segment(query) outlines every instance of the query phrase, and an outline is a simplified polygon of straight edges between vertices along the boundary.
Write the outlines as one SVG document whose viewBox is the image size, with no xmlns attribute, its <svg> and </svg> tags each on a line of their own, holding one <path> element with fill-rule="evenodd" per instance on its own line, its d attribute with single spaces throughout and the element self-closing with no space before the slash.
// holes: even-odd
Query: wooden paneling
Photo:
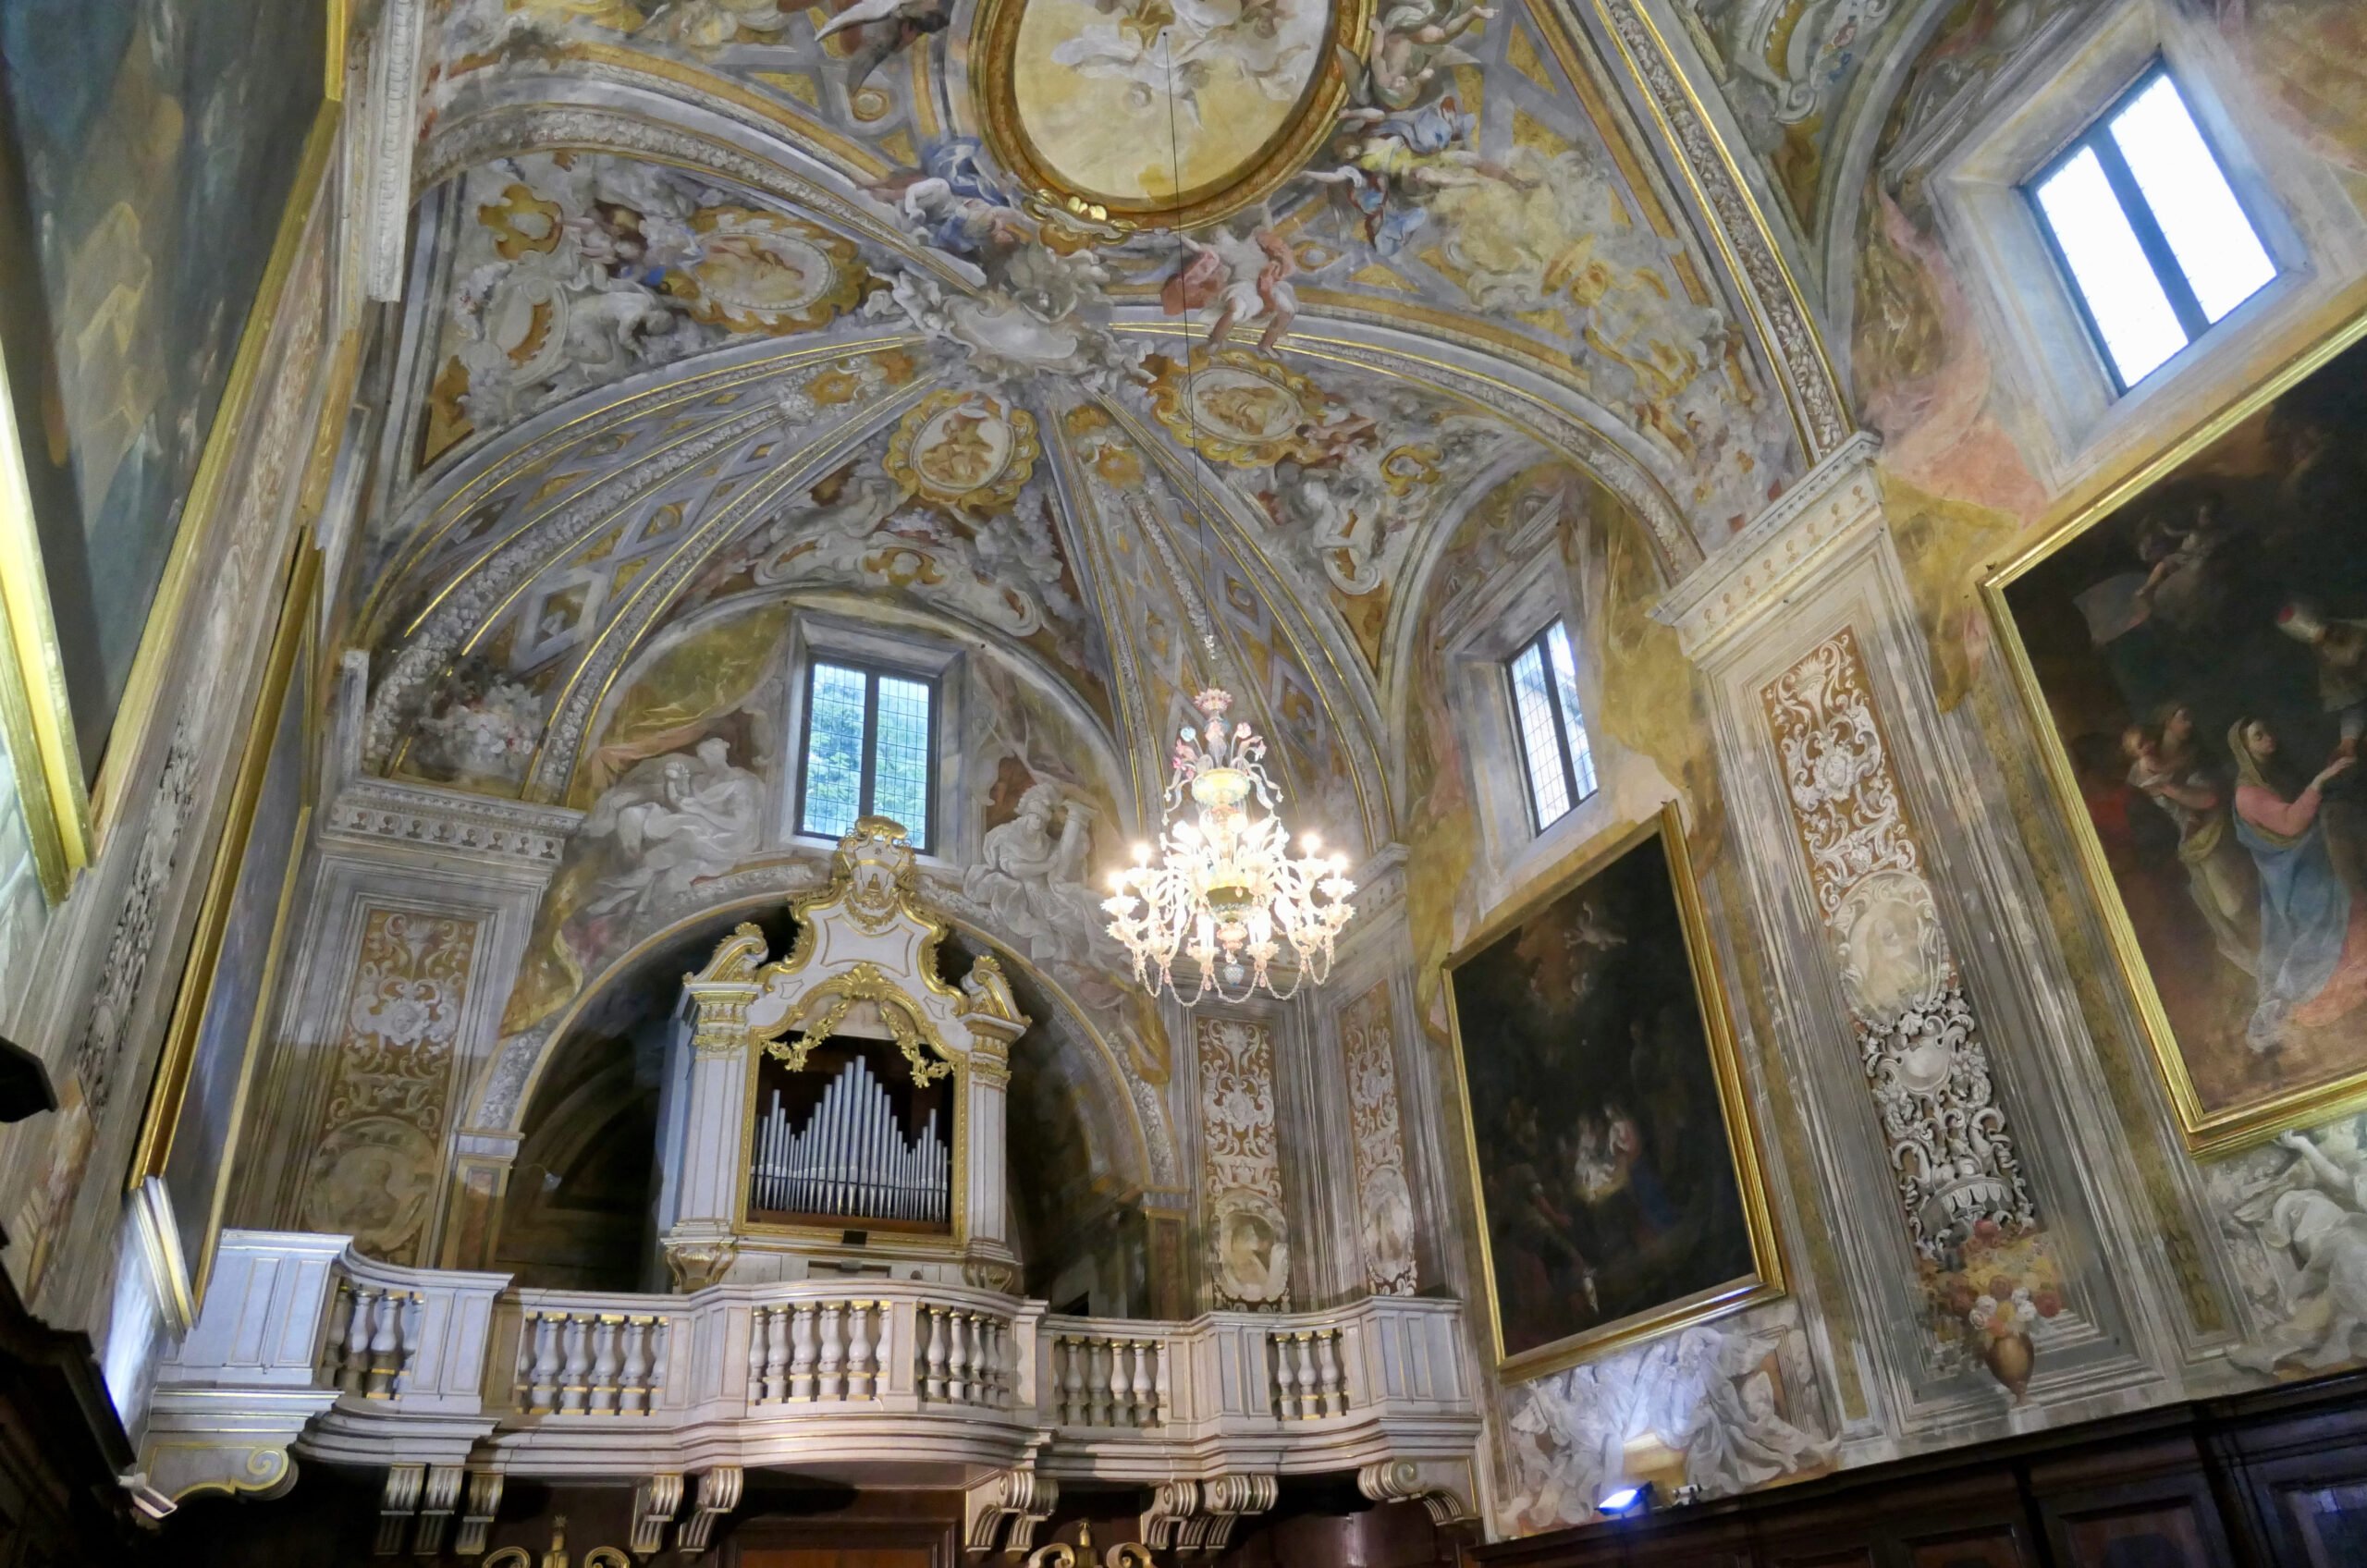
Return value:
<svg viewBox="0 0 2367 1568">
<path fill-rule="evenodd" d="M 2367 1568 L 2367 1373 L 2309 1386 L 2181 1406 L 1840 1473 L 1818 1480 L 1633 1520 L 1613 1522 L 1478 1549 L 1472 1560 L 1490 1568 Z"/>
</svg>

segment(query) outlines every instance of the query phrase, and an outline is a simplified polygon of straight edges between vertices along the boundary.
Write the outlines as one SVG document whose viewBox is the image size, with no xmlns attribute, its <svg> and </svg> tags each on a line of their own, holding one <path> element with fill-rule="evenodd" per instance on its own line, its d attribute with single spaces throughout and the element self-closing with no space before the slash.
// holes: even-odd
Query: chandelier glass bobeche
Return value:
<svg viewBox="0 0 2367 1568">
<path fill-rule="evenodd" d="M 1213 687 L 1194 699 L 1207 721 L 1201 729 L 1181 729 L 1174 749 L 1158 863 L 1152 864 L 1149 846 L 1137 846 L 1134 865 L 1111 873 L 1109 930 L 1133 955 L 1136 978 L 1155 994 L 1164 989 L 1188 1007 L 1212 992 L 1225 1001 L 1241 1001 L 1258 989 L 1286 998 L 1307 980 L 1321 986 L 1331 970 L 1336 937 L 1353 913 L 1344 856 L 1319 857 L 1312 832 L 1300 840 L 1306 854 L 1292 857 L 1287 832 L 1272 811 L 1279 792 L 1264 767 L 1265 742 L 1245 721 L 1226 722 L 1231 694 Z M 1286 982 L 1278 986 L 1271 968 L 1288 947 Z M 1176 975 L 1179 955 L 1196 974 Z"/>
</svg>

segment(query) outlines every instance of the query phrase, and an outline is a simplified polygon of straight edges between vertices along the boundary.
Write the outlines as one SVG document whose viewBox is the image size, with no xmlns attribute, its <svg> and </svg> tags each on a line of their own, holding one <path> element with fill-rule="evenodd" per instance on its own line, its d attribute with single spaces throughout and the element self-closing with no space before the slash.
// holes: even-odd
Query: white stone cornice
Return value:
<svg viewBox="0 0 2367 1568">
<path fill-rule="evenodd" d="M 1880 440 L 1869 432 L 1853 435 L 1663 597 L 1652 611 L 1652 618 L 1677 630 L 1686 655 L 1699 663 L 1740 631 L 1811 586 L 1822 566 L 1837 559 L 1836 545 L 1882 521 L 1881 492 L 1873 462 Z"/>
<path fill-rule="evenodd" d="M 548 876 L 583 814 L 571 809 L 495 799 L 423 784 L 365 777 L 348 781 L 330 802 L 321 826 L 325 839 L 407 845 L 482 861 L 497 866 L 533 868 L 538 876 Z"/>
</svg>

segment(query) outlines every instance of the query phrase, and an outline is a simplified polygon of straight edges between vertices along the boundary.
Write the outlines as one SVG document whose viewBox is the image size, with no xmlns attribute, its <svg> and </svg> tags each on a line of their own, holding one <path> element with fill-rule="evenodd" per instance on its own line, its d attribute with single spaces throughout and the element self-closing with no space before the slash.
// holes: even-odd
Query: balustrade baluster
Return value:
<svg viewBox="0 0 2367 1568">
<path fill-rule="evenodd" d="M 1157 1352 L 1156 1341 L 1141 1340 L 1135 1341 L 1132 1390 L 1135 1426 L 1149 1427 L 1157 1424 L 1157 1411 L 1153 1394 L 1154 1383 L 1152 1366 Z"/>
<path fill-rule="evenodd" d="M 596 1413 L 615 1413 L 618 1403 L 618 1379 L 621 1364 L 620 1329 L 623 1319 L 619 1315 L 600 1314 L 589 1327 L 593 1346 L 593 1363 L 590 1377 L 588 1408 Z"/>
<path fill-rule="evenodd" d="M 796 1401 L 810 1400 L 815 1396 L 816 1354 L 814 1309 L 808 1305 L 795 1304 L 784 1309 L 791 1314 L 792 1354 L 790 1372 L 790 1398 Z"/>
<path fill-rule="evenodd" d="M 656 1403 L 656 1395 L 664 1386 L 668 1329 L 667 1318 L 654 1316 L 649 1319 L 648 1339 L 648 1367 L 644 1383 L 642 1409 L 654 1412 Z"/>
<path fill-rule="evenodd" d="M 348 1359 L 345 1349 L 353 1310 L 351 1282 L 340 1275 L 337 1277 L 332 1297 L 327 1329 L 324 1343 L 324 1369 L 327 1380 L 342 1389 L 346 1387 Z"/>
<path fill-rule="evenodd" d="M 556 1405 L 560 1365 L 559 1349 L 559 1315 L 545 1312 L 530 1314 L 529 1330 L 533 1336 L 532 1360 L 528 1389 L 528 1409 L 536 1412 L 547 1412 Z"/>
<path fill-rule="evenodd" d="M 1322 1405 L 1319 1414 L 1329 1415 L 1343 1414 L 1346 1407 L 1344 1379 L 1338 1329 L 1321 1330 L 1316 1338 Z"/>
<path fill-rule="evenodd" d="M 1293 1338 L 1298 1373 L 1300 1392 L 1300 1415 L 1304 1418 L 1312 1418 L 1321 1414 L 1320 1395 L 1318 1389 L 1316 1369 L 1312 1348 L 1312 1333 L 1301 1331 Z"/>
<path fill-rule="evenodd" d="M 870 1398 L 874 1390 L 874 1366 L 871 1332 L 871 1302 L 856 1301 L 849 1305 L 849 1342 L 848 1367 L 850 1398 Z"/>
<path fill-rule="evenodd" d="M 646 1414 L 650 1407 L 649 1388 L 651 1370 L 649 1355 L 651 1318 L 633 1317 L 626 1319 L 618 1407 L 622 1414 Z"/>
<path fill-rule="evenodd" d="M 1164 1340 L 1152 1341 L 1151 1425 L 1162 1426 L 1166 1423 L 1169 1388 L 1168 1367 L 1169 1343 Z"/>
<path fill-rule="evenodd" d="M 765 1400 L 780 1403 L 791 1391 L 791 1319 L 796 1311 L 794 1306 L 776 1305 L 762 1310 L 767 1328 L 766 1355 L 762 1379 Z M 809 1369 L 812 1358 L 809 1345 L 806 1357 Z"/>
<path fill-rule="evenodd" d="M 591 1363 L 589 1324 L 585 1317 L 570 1313 L 566 1316 L 562 1330 L 565 1355 L 558 1409 L 564 1413 L 580 1413 L 585 1408 Z"/>
<path fill-rule="evenodd" d="M 394 1378 L 399 1366 L 399 1324 L 401 1302 L 400 1293 L 384 1290 L 378 1292 L 373 1305 L 373 1322 L 369 1348 L 369 1398 L 390 1398 Z"/>
<path fill-rule="evenodd" d="M 747 1398 L 752 1404 L 779 1400 L 780 1392 L 768 1375 L 784 1353 L 776 1347 L 781 1339 L 781 1328 L 776 1316 L 779 1309 L 756 1304 L 751 1307 L 747 1366 Z"/>
<path fill-rule="evenodd" d="M 1279 1417 L 1285 1420 L 1295 1418 L 1299 1411 L 1296 1390 L 1296 1369 L 1291 1355 L 1290 1339 L 1286 1333 L 1269 1334 L 1269 1346 L 1273 1358 L 1273 1373 L 1277 1393 L 1276 1412 Z"/>
<path fill-rule="evenodd" d="M 929 1319 L 925 1357 L 924 1386 L 926 1397 L 934 1402 L 946 1398 L 948 1356 L 946 1312 L 943 1308 L 929 1306 L 925 1309 Z"/>
<path fill-rule="evenodd" d="M 363 1395 L 367 1393 L 373 1309 L 377 1293 L 376 1288 L 354 1281 L 349 1285 L 350 1299 L 339 1385 L 346 1394 Z"/>
<path fill-rule="evenodd" d="M 1098 1341 L 1103 1354 L 1098 1364 L 1095 1385 L 1099 1409 L 1098 1425 L 1114 1427 L 1122 1425 L 1125 1396 L 1121 1390 L 1123 1378 L 1119 1370 L 1119 1341 L 1113 1338 L 1105 1338 Z"/>
<path fill-rule="evenodd" d="M 984 1321 L 985 1343 L 983 1357 L 987 1385 L 985 1403 L 993 1408 L 1002 1408 L 1008 1403 L 1010 1395 L 1010 1376 L 1007 1363 L 1006 1327 L 1000 1319 L 988 1318 Z"/>
<path fill-rule="evenodd" d="M 845 1347 L 843 1339 L 842 1305 L 836 1302 L 827 1302 L 820 1308 L 820 1354 L 818 1378 L 818 1397 L 828 1400 L 842 1400 L 845 1395 Z"/>
<path fill-rule="evenodd" d="M 956 1311 L 950 1313 L 949 1395 L 955 1403 L 969 1403 L 974 1399 L 975 1388 L 974 1375 L 975 1315 Z"/>
<path fill-rule="evenodd" d="M 1061 1363 L 1061 1403 L 1062 1425 L 1086 1425 L 1082 1401 L 1081 1341 L 1075 1337 L 1062 1334 L 1056 1342 Z"/>
</svg>

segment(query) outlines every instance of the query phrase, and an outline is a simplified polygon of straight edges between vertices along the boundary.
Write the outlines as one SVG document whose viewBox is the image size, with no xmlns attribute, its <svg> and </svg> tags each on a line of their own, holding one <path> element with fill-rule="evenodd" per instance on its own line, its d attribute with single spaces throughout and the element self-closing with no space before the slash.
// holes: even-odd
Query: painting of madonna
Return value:
<svg viewBox="0 0 2367 1568">
<path fill-rule="evenodd" d="M 1574 885 L 1508 928 L 1483 934 L 1451 967 L 1452 999 L 1487 1240 L 1501 1355 L 1513 1374 L 1547 1371 L 1597 1350 L 1741 1304 L 1778 1282 L 1748 1127 L 1730 1119 L 1735 1082 L 1730 1041 L 1714 997 L 1696 986 L 1702 953 L 1678 890 L 1690 881 L 1673 814 L 1613 843 Z"/>
<path fill-rule="evenodd" d="M 2190 1145 L 2201 1150 L 2232 1146 L 2332 1109 L 2367 1088 L 2367 770 L 2358 768 L 2367 711 L 2367 345 L 2353 345 L 2261 404 L 2133 497 L 2071 528 L 1992 587 L 2023 655 L 2026 692 L 2054 733 L 2091 851 L 2087 858 Z"/>
</svg>

